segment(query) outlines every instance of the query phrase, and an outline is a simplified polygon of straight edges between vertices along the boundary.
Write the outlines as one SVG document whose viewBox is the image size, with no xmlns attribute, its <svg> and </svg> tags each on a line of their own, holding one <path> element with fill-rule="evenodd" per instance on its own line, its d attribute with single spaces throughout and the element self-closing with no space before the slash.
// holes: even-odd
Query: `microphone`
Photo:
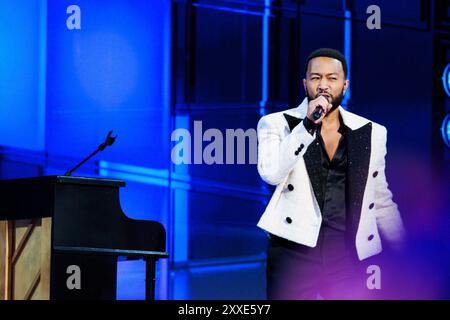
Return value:
<svg viewBox="0 0 450 320">
<path fill-rule="evenodd" d="M 321 106 L 318 106 L 313 113 L 313 118 L 315 121 L 319 119 L 322 116 L 323 110 Z M 326 98 L 328 102 L 328 98 L 325 97 L 325 100 Z"/>
<path fill-rule="evenodd" d="M 322 107 L 318 106 L 315 110 L 313 114 L 313 118 L 314 120 L 318 120 L 322 115 L 323 111 Z"/>
<path fill-rule="evenodd" d="M 104 150 L 107 146 L 111 146 L 115 141 L 117 137 L 117 136 L 112 137 L 112 129 L 108 134 L 104 142 L 97 147 L 97 149 L 73 168 L 67 171 L 64 175 L 65 176 L 71 176 L 72 173 L 96 154 L 99 152 Z"/>
</svg>

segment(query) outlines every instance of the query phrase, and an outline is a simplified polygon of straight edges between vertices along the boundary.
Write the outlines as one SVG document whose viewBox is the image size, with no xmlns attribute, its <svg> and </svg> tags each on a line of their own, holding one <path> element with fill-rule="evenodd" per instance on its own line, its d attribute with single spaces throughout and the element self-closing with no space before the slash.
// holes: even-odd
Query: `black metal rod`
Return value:
<svg viewBox="0 0 450 320">
<path fill-rule="evenodd" d="M 145 296 L 145 300 L 149 301 L 151 300 L 155 300 L 155 268 L 156 260 L 153 258 L 147 258 L 145 259 L 146 263 L 146 279 Z"/>
<path fill-rule="evenodd" d="M 97 149 L 86 158 L 78 164 L 73 168 L 68 171 L 63 175 L 68 176 L 69 176 L 77 169 L 90 159 L 101 150 L 99 149 Z"/>
</svg>

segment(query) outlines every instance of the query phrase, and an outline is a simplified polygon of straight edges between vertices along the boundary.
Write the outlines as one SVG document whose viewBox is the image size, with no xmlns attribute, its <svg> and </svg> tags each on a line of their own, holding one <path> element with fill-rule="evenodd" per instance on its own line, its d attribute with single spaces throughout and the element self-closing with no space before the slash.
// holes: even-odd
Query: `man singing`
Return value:
<svg viewBox="0 0 450 320">
<path fill-rule="evenodd" d="M 315 51 L 307 58 L 303 83 L 307 97 L 298 107 L 262 117 L 258 124 L 258 171 L 263 180 L 277 187 L 258 225 L 270 235 L 267 259 L 267 295 L 269 299 L 315 299 L 319 297 L 330 299 L 359 299 L 367 297 L 366 274 L 362 261 L 382 251 L 382 240 L 399 249 L 404 243 L 404 230 L 402 220 L 387 184 L 385 174 L 385 164 L 387 129 L 381 125 L 345 110 L 340 105 L 349 84 L 345 57 L 339 51 L 323 48 Z"/>
</svg>

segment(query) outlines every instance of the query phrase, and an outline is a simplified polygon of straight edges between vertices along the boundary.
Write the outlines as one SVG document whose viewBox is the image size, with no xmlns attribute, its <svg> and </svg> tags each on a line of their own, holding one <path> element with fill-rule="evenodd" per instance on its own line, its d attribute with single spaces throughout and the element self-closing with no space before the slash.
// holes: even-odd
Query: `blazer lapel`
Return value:
<svg viewBox="0 0 450 320">
<path fill-rule="evenodd" d="M 303 119 L 298 118 L 290 115 L 286 113 L 283 113 L 284 116 L 288 124 L 290 131 L 292 131 Z"/>
<path fill-rule="evenodd" d="M 321 172 L 321 147 L 317 137 L 309 146 L 306 152 L 303 157 L 310 181 L 314 191 L 315 196 L 321 210 L 322 211 L 323 207 L 324 197 L 323 186 L 325 182 L 323 176 Z"/>
<path fill-rule="evenodd" d="M 347 225 L 351 231 L 351 235 L 355 236 L 358 229 L 364 193 L 367 180 L 370 160 L 371 148 L 371 143 L 372 125 L 370 122 L 365 125 L 355 130 L 348 130 L 347 139 L 347 150 L 348 154 L 347 173 L 347 198 Z"/>
</svg>

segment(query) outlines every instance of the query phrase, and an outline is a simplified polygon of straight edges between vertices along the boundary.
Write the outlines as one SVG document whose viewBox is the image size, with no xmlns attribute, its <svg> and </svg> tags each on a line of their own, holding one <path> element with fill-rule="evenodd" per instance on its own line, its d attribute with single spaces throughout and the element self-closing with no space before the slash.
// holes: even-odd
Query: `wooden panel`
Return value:
<svg viewBox="0 0 450 320">
<path fill-rule="evenodd" d="M 40 272 L 40 253 L 41 245 L 40 240 L 41 236 L 40 231 L 40 221 L 33 223 L 28 220 L 21 220 L 16 222 L 15 231 L 14 252 L 12 264 L 12 300 L 22 300 L 26 298 L 26 294 L 28 291 L 34 280 Z"/>
<path fill-rule="evenodd" d="M 6 221 L 0 221 L 0 278 L 0 299 L 2 300 L 10 298 L 10 267 L 12 252 L 12 222 Z"/>
<path fill-rule="evenodd" d="M 41 299 L 50 300 L 50 282 L 51 274 L 50 276 L 51 266 L 51 238 L 52 222 L 52 218 L 43 218 L 41 226 L 42 227 L 41 236 L 41 269 L 40 284 L 39 291 L 35 293 L 40 295 L 33 296 L 33 299 Z"/>
<path fill-rule="evenodd" d="M 6 260 L 6 235 L 7 225 L 6 221 L 0 221 L 0 300 L 4 300 L 5 298 L 5 272 L 6 264 L 5 266 Z"/>
<path fill-rule="evenodd" d="M 26 220 L 18 220 L 13 222 L 9 222 L 9 236 L 8 233 L 8 227 L 5 222 L 1 222 L 0 227 L 0 236 L 2 241 L 5 245 L 0 246 L 0 266 L 3 266 L 3 272 L 0 268 L 0 274 L 3 280 L 0 284 L 2 291 L 1 299 L 25 300 L 32 299 L 44 300 L 50 298 L 50 269 L 51 247 L 51 218 L 42 218 L 44 219 Z"/>
</svg>

